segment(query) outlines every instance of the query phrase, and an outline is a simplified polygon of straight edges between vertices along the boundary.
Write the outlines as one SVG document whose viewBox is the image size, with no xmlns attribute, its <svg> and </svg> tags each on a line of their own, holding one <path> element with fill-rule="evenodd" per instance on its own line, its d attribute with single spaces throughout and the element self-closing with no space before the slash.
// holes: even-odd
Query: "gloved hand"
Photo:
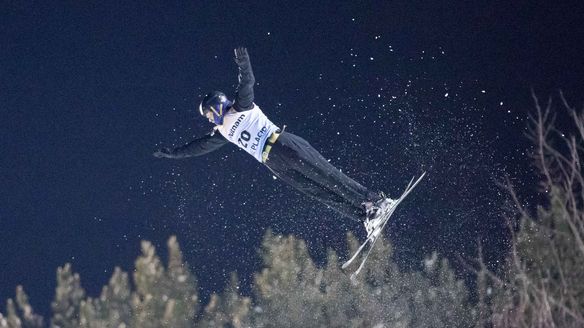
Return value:
<svg viewBox="0 0 584 328">
<path fill-rule="evenodd" d="M 246 48 L 242 47 L 241 47 L 234 49 L 235 54 L 235 58 L 234 59 L 236 63 L 239 67 L 249 64 L 249 56 Z"/>
<path fill-rule="evenodd" d="M 154 156 L 158 158 L 171 158 L 171 150 L 168 148 L 162 148 L 157 151 L 153 153 L 153 157 Z"/>
</svg>

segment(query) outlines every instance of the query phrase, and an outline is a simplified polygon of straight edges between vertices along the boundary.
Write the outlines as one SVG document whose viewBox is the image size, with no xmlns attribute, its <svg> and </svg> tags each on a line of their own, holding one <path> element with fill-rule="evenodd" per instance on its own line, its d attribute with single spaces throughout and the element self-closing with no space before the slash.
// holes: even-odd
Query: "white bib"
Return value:
<svg viewBox="0 0 584 328">
<path fill-rule="evenodd" d="M 271 135 L 275 131 L 279 129 L 275 124 L 271 122 L 254 102 L 252 109 L 241 112 L 231 110 L 224 115 L 223 125 L 215 128 L 228 140 L 247 152 L 262 163 L 262 153 L 266 141 Z"/>
</svg>

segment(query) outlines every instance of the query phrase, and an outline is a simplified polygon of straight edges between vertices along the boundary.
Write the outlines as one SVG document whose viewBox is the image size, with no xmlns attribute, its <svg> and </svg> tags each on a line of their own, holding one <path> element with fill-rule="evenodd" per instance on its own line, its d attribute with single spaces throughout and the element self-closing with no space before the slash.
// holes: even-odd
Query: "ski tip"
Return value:
<svg viewBox="0 0 584 328">
<path fill-rule="evenodd" d="M 350 265 L 350 262 L 345 262 L 342 266 L 342 267 L 340 268 L 345 269 Z"/>
<path fill-rule="evenodd" d="M 423 172 L 422 173 L 422 174 L 416 178 L 416 176 L 413 176 L 412 179 L 412 183 L 414 180 L 419 181 L 425 176 L 427 172 L 425 171 Z"/>
</svg>

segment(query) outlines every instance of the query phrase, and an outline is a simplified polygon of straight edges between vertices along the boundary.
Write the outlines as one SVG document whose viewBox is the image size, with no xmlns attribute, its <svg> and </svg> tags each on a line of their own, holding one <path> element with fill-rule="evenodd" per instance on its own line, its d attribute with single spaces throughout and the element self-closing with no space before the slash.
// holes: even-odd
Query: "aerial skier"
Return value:
<svg viewBox="0 0 584 328">
<path fill-rule="evenodd" d="M 254 89 L 255 80 L 248 53 L 246 48 L 236 48 L 235 53 L 235 61 L 238 67 L 238 84 L 233 102 L 222 92 L 216 91 L 208 93 L 199 105 L 200 114 L 216 125 L 210 133 L 183 146 L 174 149 L 162 148 L 154 153 L 154 157 L 163 158 L 179 159 L 207 154 L 230 142 L 247 152 L 264 165 L 278 178 L 299 191 L 325 204 L 345 216 L 357 221 L 363 222 L 369 239 L 374 235 L 378 236 L 384 224 L 402 198 L 395 200 L 387 197 L 381 192 L 374 192 L 350 178 L 331 164 L 303 138 L 288 132 L 272 123 L 254 102 Z"/>
</svg>

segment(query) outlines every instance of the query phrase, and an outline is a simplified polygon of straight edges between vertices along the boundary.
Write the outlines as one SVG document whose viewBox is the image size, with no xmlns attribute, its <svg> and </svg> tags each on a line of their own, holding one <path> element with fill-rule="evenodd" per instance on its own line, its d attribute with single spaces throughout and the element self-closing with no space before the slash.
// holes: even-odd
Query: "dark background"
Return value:
<svg viewBox="0 0 584 328">
<path fill-rule="evenodd" d="M 343 254 L 345 233 L 350 230 L 363 237 L 362 227 L 301 196 L 273 179 L 266 168 L 231 144 L 204 157 L 178 161 L 156 159 L 150 155 L 159 147 L 180 145 L 209 131 L 211 127 L 197 112 L 199 99 L 214 88 L 232 94 L 237 81 L 232 48 L 243 45 L 248 48 L 256 77 L 256 102 L 275 123 L 305 138 L 347 174 L 371 188 L 396 195 L 412 176 L 427 170 L 428 176 L 395 215 L 388 233 L 396 245 L 396 258 L 403 266 L 415 266 L 434 249 L 450 257 L 456 254 L 472 256 L 478 240 L 486 246 L 488 258 L 495 264 L 505 251 L 504 204 L 507 197 L 495 184 L 507 175 L 517 186 L 526 205 L 533 205 L 535 173 L 529 163 L 530 144 L 524 137 L 528 114 L 533 107 L 531 89 L 545 101 L 562 89 L 572 105 L 582 108 L 584 12 L 579 1 L 445 2 L 412 1 L 224 2 L 2 1 L 0 11 L 0 300 L 13 297 L 16 284 L 23 284 L 34 308 L 46 315 L 54 292 L 56 267 L 70 261 L 89 294 L 96 297 L 116 266 L 131 271 L 142 239 L 152 240 L 164 256 L 167 237 L 176 233 L 204 297 L 221 289 L 231 271 L 238 271 L 248 294 L 253 272 L 261 269 L 257 248 L 266 229 L 305 237 L 317 260 L 331 246 Z"/>
</svg>

